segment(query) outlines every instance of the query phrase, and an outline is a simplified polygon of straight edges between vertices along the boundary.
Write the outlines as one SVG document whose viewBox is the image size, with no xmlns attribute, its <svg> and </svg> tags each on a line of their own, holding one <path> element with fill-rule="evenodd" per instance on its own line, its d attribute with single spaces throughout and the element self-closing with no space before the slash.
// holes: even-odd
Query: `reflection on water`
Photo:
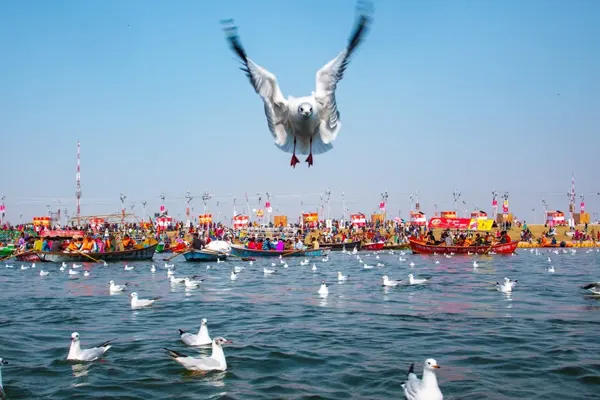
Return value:
<svg viewBox="0 0 600 400">
<path fill-rule="evenodd" d="M 77 378 L 79 378 L 87 376 L 91 365 L 93 364 L 89 363 L 78 363 L 76 364 L 72 364 L 71 367 L 73 372 L 73 376 Z"/>
</svg>

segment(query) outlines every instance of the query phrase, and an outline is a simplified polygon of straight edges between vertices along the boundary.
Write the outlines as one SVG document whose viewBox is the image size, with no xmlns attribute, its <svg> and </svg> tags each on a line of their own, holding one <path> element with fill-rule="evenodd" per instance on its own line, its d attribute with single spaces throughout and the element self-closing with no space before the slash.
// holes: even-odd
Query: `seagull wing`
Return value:
<svg viewBox="0 0 600 400">
<path fill-rule="evenodd" d="M 87 349 L 82 349 L 80 355 L 79 354 L 79 359 L 86 361 L 93 361 L 97 359 L 103 355 L 110 347 L 109 345 L 108 348 L 104 347 L 98 347 Z"/>
<path fill-rule="evenodd" d="M 360 15 L 357 23 L 349 39 L 348 46 L 335 58 L 329 62 L 318 71 L 316 75 L 316 91 L 314 95 L 322 110 L 323 110 L 320 133 L 321 139 L 326 145 L 335 140 L 340 129 L 339 114 L 336 103 L 335 92 L 338 83 L 343 77 L 345 71 L 349 63 L 351 56 L 362 40 L 367 30 L 371 19 L 369 15 L 363 11 Z"/>
<path fill-rule="evenodd" d="M 583 289 L 588 289 L 588 290 L 593 288 L 598 289 L 600 289 L 600 282 L 594 282 L 581 287 Z"/>
<path fill-rule="evenodd" d="M 242 64 L 241 70 L 245 72 L 255 90 L 263 100 L 265 113 L 270 131 L 273 135 L 278 146 L 282 146 L 286 143 L 288 134 L 291 130 L 288 119 L 288 103 L 285 99 L 278 85 L 275 75 L 271 73 L 248 58 L 237 33 L 237 27 L 233 26 L 228 26 L 225 30 L 229 44 L 240 60 Z"/>
<path fill-rule="evenodd" d="M 405 395 L 408 400 L 417 400 L 421 387 L 421 382 L 418 378 L 414 373 L 414 364 L 411 364 L 407 375 L 407 379 L 403 386 Z"/>
</svg>

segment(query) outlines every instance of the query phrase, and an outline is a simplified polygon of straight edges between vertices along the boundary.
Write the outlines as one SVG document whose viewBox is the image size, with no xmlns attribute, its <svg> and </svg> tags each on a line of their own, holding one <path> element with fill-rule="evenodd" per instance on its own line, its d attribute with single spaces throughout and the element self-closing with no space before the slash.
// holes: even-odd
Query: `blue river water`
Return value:
<svg viewBox="0 0 600 400">
<path fill-rule="evenodd" d="M 136 262 L 132 271 L 124 271 L 124 263 L 83 265 L 91 276 L 72 278 L 55 264 L 37 264 L 35 269 L 21 270 L 19 261 L 11 269 L 0 263 L 0 356 L 11 363 L 1 370 L 8 399 L 112 398 L 117 399 L 380 399 L 403 398 L 401 385 L 410 364 L 414 361 L 419 377 L 424 359 L 435 358 L 440 366 L 438 380 L 445 399 L 600 399 L 600 299 L 579 288 L 582 284 L 600 280 L 599 253 L 578 249 L 577 254 L 535 254 L 521 249 L 516 256 L 454 256 L 450 258 L 406 254 L 400 262 L 400 252 L 360 253 L 364 262 L 385 265 L 366 270 L 352 254 L 331 253 L 328 262 L 314 258 L 308 266 L 300 266 L 300 258 L 287 258 L 288 269 L 277 260 L 260 259 L 252 264 L 233 259 L 224 263 L 192 264 L 175 258 L 176 276 L 201 275 L 205 280 L 200 289 L 190 289 L 169 283 L 163 260 L 157 255 L 153 262 Z M 201 318 L 207 318 L 211 337 L 222 336 L 234 342 L 224 348 L 229 368 L 225 373 L 193 374 L 169 359 L 164 346 L 190 355 L 208 355 L 211 350 L 188 348 L 179 340 L 178 329 L 197 331 Z M 102 359 L 91 363 L 73 363 L 65 361 L 73 331 L 79 332 L 83 349 L 117 337 L 115 343 Z M 149 309 L 131 310 L 128 294 L 108 295 L 108 280 L 121 284 L 128 281 L 141 298 L 163 296 Z M 405 280 L 411 271 L 417 277 L 432 277 L 428 285 L 382 288 L 382 275 Z M 506 277 L 519 280 L 511 296 L 497 291 L 494 284 Z M 316 294 L 322 279 L 329 283 L 329 295 L 324 298 Z M 233 266 L 245 266 L 235 282 L 229 279 Z M 264 275 L 262 270 L 274 261 L 277 274 Z M 337 283 L 337 270 L 350 275 L 347 282 Z M 41 267 L 52 272 L 47 277 L 39 277 Z M 556 273 L 546 272 L 548 264 L 555 265 Z M 154 275 L 149 271 L 152 263 L 158 268 Z"/>
</svg>

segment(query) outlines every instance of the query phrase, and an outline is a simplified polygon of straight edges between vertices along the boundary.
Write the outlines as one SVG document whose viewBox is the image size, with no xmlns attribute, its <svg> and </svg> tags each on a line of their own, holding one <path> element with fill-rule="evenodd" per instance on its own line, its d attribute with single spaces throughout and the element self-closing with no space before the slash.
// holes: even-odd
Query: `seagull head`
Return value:
<svg viewBox="0 0 600 400">
<path fill-rule="evenodd" d="M 201 321 L 201 325 L 206 325 L 207 323 L 207 319 L 205 318 L 204 317 Z"/>
<path fill-rule="evenodd" d="M 226 339 L 222 337 L 218 337 L 213 340 L 213 343 L 219 346 L 223 345 L 224 344 L 229 344 L 233 343 L 233 342 Z"/>
<path fill-rule="evenodd" d="M 131 298 L 137 298 L 138 296 L 137 292 L 132 292 L 130 295 Z"/>
<path fill-rule="evenodd" d="M 432 358 L 425 360 L 424 369 L 427 370 L 434 371 L 435 369 L 439 369 L 440 367 L 437 363 L 435 359 L 430 359 Z"/>
<path fill-rule="evenodd" d="M 116 285 L 115 284 L 114 280 L 110 280 L 109 283 L 110 286 Z"/>
<path fill-rule="evenodd" d="M 78 332 L 73 332 L 71 335 L 71 341 L 75 342 L 79 341 L 79 336 Z"/>
<path fill-rule="evenodd" d="M 413 279 L 414 277 L 414 275 L 412 274 L 410 274 L 408 275 L 409 279 Z"/>
<path fill-rule="evenodd" d="M 321 285 L 322 286 L 328 287 L 327 286 L 324 280 L 322 280 Z"/>
<path fill-rule="evenodd" d="M 0 357 L 0 366 L 3 365 L 7 365 L 8 363 L 9 362 L 5 360 Z"/>
<path fill-rule="evenodd" d="M 307 119 L 311 117 L 313 112 L 313 108 L 311 104 L 307 103 L 303 103 L 299 105 L 298 109 L 298 113 L 303 116 L 306 120 Z"/>
<path fill-rule="evenodd" d="M 385 275 L 382 277 L 383 281 L 388 281 L 389 279 L 390 278 L 386 275 Z"/>
</svg>

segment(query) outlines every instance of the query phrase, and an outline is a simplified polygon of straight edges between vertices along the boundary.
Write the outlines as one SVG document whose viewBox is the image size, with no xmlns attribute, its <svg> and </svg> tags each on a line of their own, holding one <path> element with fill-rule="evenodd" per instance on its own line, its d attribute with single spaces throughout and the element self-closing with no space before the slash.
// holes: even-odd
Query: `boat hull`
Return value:
<svg viewBox="0 0 600 400">
<path fill-rule="evenodd" d="M 486 254 L 492 252 L 499 254 L 513 254 L 518 245 L 519 241 L 501 244 L 497 244 L 490 246 L 448 246 L 430 245 L 414 240 L 410 240 L 410 248 L 414 254 L 448 254 L 452 253 L 457 254 Z"/>
<path fill-rule="evenodd" d="M 153 258 L 157 245 L 147 247 L 138 249 L 134 249 L 122 251 L 99 253 L 86 253 L 90 258 L 80 253 L 46 252 L 28 252 L 16 256 L 17 261 L 46 262 L 58 263 L 67 262 L 91 262 L 91 258 L 108 262 L 127 261 L 134 261 L 149 260 Z"/>
<path fill-rule="evenodd" d="M 323 249 L 328 249 L 331 251 L 343 251 L 344 246 L 347 251 L 352 251 L 356 246 L 357 250 L 361 250 L 361 242 L 359 241 L 354 241 L 356 242 L 336 243 L 323 243 L 318 246 Z"/>
<path fill-rule="evenodd" d="M 362 245 L 361 251 L 362 250 L 371 251 L 382 250 L 384 247 L 385 243 L 383 242 L 379 242 L 375 243 L 370 243 Z"/>
<path fill-rule="evenodd" d="M 319 257 L 324 255 L 328 253 L 328 249 L 323 249 L 295 250 L 274 251 L 260 250 L 256 250 L 244 248 L 243 247 L 231 246 L 231 255 L 242 258 L 249 257 L 279 257 L 280 255 L 284 257 Z"/>
<path fill-rule="evenodd" d="M 388 245 L 384 245 L 383 250 L 400 250 L 409 249 L 410 247 L 411 246 L 407 243 L 402 243 L 404 244 L 396 244 Z"/>
<path fill-rule="evenodd" d="M 208 252 L 200 250 L 195 250 L 182 254 L 187 262 L 215 262 L 219 260 L 227 260 L 227 255 L 222 253 L 220 254 L 213 252 Z"/>
</svg>

